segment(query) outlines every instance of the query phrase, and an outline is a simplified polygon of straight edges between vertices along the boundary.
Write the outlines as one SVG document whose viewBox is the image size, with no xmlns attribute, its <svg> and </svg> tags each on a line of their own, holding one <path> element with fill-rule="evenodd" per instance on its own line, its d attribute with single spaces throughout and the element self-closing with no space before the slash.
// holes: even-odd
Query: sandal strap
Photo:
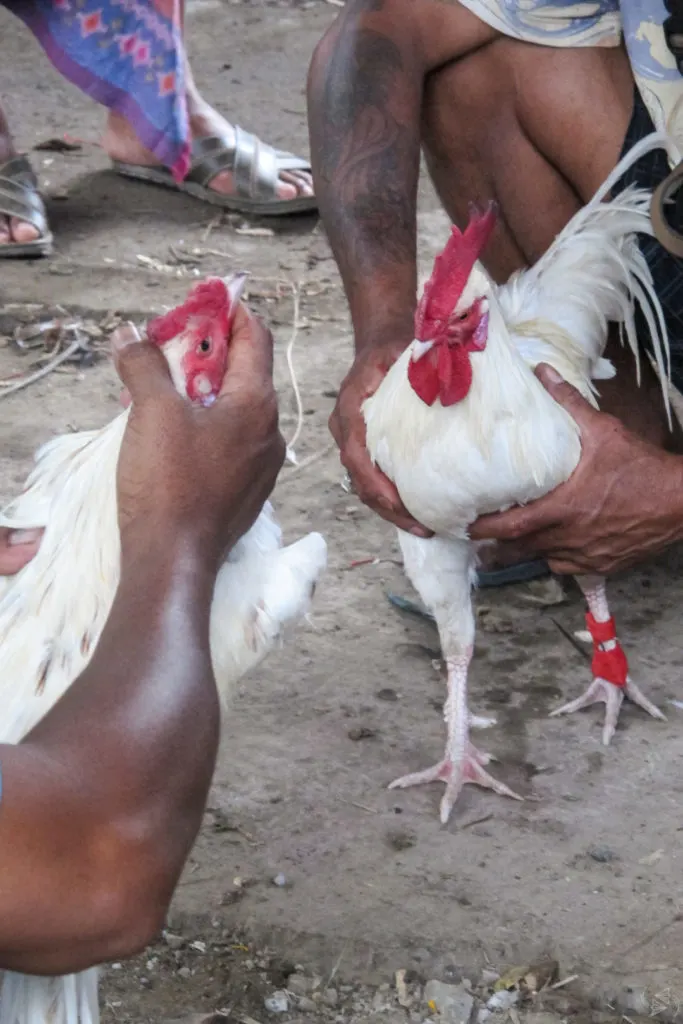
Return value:
<svg viewBox="0 0 683 1024">
<path fill-rule="evenodd" d="M 48 234 L 48 224 L 44 204 L 38 190 L 38 182 L 27 156 L 16 156 L 0 166 L 0 214 L 19 219 L 32 225 L 42 237 Z"/>
<path fill-rule="evenodd" d="M 207 188 L 215 177 L 223 171 L 233 172 L 237 195 L 251 200 L 270 201 L 278 198 L 277 191 L 281 172 L 298 170 L 310 172 L 310 165 L 307 161 L 288 152 L 275 149 L 252 134 L 235 125 L 235 144 L 229 144 L 219 137 L 214 136 L 197 139 L 193 145 L 193 161 L 186 180 Z"/>
</svg>

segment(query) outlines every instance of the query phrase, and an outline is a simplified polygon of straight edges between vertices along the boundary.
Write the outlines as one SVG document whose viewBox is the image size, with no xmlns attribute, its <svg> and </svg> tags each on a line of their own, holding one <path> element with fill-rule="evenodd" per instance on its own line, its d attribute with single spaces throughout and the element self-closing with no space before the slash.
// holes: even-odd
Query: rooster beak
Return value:
<svg viewBox="0 0 683 1024">
<path fill-rule="evenodd" d="M 236 304 L 240 299 L 244 291 L 249 274 L 246 272 L 240 272 L 233 275 L 224 281 L 230 298 L 230 307 L 233 311 Z"/>
<path fill-rule="evenodd" d="M 433 346 L 434 342 L 430 341 L 423 342 L 423 341 L 416 340 L 413 344 L 411 356 L 412 361 L 418 361 L 430 351 Z"/>
</svg>

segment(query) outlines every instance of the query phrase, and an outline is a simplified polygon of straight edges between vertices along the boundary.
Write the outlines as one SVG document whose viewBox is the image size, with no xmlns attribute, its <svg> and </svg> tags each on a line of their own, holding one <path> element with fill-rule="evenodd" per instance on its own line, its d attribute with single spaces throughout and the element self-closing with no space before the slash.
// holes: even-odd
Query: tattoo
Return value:
<svg viewBox="0 0 683 1024">
<path fill-rule="evenodd" d="M 312 134 L 319 164 L 321 207 L 328 234 L 344 277 L 371 273 L 392 264 L 414 262 L 416 225 L 415 194 L 419 162 L 419 95 L 411 102 L 411 81 L 404 87 L 405 63 L 399 47 L 385 35 L 350 23 L 341 27 L 335 51 L 326 70 L 326 78 L 321 105 L 312 102 Z M 383 0 L 369 0 L 374 11 L 380 8 Z M 405 123 L 400 119 L 405 107 Z"/>
</svg>

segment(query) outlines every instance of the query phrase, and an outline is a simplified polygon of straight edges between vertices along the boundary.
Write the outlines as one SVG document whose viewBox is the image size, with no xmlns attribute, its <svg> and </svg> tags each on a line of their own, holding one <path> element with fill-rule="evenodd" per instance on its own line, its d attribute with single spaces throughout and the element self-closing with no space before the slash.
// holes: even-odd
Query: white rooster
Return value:
<svg viewBox="0 0 683 1024">
<path fill-rule="evenodd" d="M 667 136 L 652 133 L 627 154 L 590 203 L 577 213 L 535 266 L 516 274 L 501 288 L 493 284 L 477 260 L 493 226 L 495 209 L 475 213 L 464 233 L 455 228 L 426 285 L 416 313 L 416 339 L 391 368 L 375 394 L 363 406 L 369 454 L 395 484 L 408 511 L 436 534 L 427 540 L 398 531 L 406 572 L 436 621 L 447 672 L 448 694 L 444 712 L 448 735 L 445 757 L 435 767 L 397 779 L 390 786 L 400 788 L 438 780 L 446 784 L 439 815 L 445 824 L 464 783 L 476 783 L 508 796 L 522 799 L 483 769 L 492 758 L 472 746 L 469 729 L 494 723 L 469 715 L 466 682 L 476 632 L 471 593 L 476 576 L 476 547 L 468 538 L 468 527 L 480 516 L 540 498 L 570 477 L 581 456 L 580 430 L 566 411 L 554 401 L 531 371 L 541 361 L 551 365 L 588 400 L 597 406 L 592 381 L 613 376 L 613 365 L 603 358 L 610 321 L 617 322 L 638 360 L 633 301 L 638 300 L 647 320 L 668 409 L 666 327 L 647 264 L 636 244 L 636 232 L 652 234 L 649 215 L 650 193 L 630 187 L 608 202 L 602 201 L 630 164 L 651 149 L 670 146 Z M 553 713 L 568 713 L 599 701 L 606 703 L 603 743 L 612 738 L 624 695 L 658 719 L 664 717 L 632 681 L 607 603 L 604 578 L 582 577 L 577 580 L 588 602 L 587 624 L 593 640 L 593 682 L 584 695 Z"/>
<path fill-rule="evenodd" d="M 37 556 L 16 577 L 0 579 L 0 743 L 18 743 L 55 703 L 86 666 L 106 622 L 118 586 L 120 554 L 116 490 L 117 461 L 128 415 L 125 411 L 103 429 L 58 437 L 41 448 L 23 493 L 0 515 L 0 524 L 14 529 L 46 527 Z M 231 551 L 217 575 L 211 611 L 210 630 L 212 664 L 224 707 L 236 682 L 256 666 L 273 647 L 285 626 L 307 615 L 315 585 L 326 564 L 326 543 L 319 533 L 311 533 L 286 548 L 271 506 L 267 502 L 252 528 Z M 178 392 L 207 406 L 215 399 L 225 374 L 233 313 L 246 275 L 236 275 L 226 283 L 216 278 L 196 285 L 184 305 L 147 324 L 148 338 L 162 348 Z M 97 968 L 66 977 L 42 978 L 6 972 L 0 1001 L 0 1024 L 98 1024 Z"/>
</svg>

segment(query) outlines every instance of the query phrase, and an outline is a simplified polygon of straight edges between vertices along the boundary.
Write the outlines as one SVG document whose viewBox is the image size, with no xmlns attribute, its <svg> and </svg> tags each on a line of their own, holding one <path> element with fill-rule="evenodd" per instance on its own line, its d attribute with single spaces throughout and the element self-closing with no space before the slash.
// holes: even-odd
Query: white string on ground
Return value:
<svg viewBox="0 0 683 1024">
<path fill-rule="evenodd" d="M 292 465 L 297 465 L 295 446 L 301 434 L 304 416 L 303 405 L 293 360 L 293 352 L 298 336 L 300 324 L 299 316 L 300 312 L 301 282 L 291 285 L 293 300 L 292 332 L 285 353 L 289 373 L 296 404 L 297 414 L 297 420 L 294 432 L 287 445 L 287 456 Z"/>
</svg>

